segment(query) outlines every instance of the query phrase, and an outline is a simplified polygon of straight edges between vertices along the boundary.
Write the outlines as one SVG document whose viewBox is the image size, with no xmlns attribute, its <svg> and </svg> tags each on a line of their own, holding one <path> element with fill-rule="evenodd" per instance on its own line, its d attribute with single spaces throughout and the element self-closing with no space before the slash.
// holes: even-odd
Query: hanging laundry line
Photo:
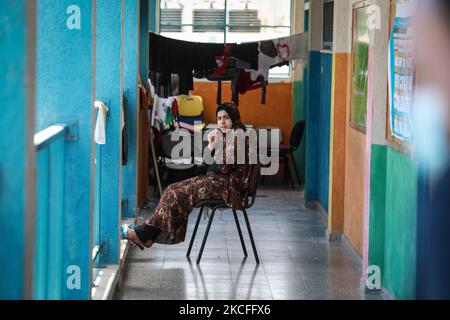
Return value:
<svg viewBox="0 0 450 320">
<path fill-rule="evenodd" d="M 304 62 L 308 61 L 308 32 L 270 40 L 242 43 L 229 43 L 223 44 L 191 42 L 167 38 L 154 33 L 150 33 L 150 45 L 149 60 L 150 78 L 155 87 L 155 92 L 159 97 L 164 98 L 180 95 L 188 95 L 190 91 L 194 89 L 194 77 L 200 79 L 205 78 L 209 80 L 218 82 L 217 103 L 221 103 L 222 81 L 231 81 L 233 102 L 239 106 L 239 95 L 262 87 L 262 103 L 265 104 L 265 95 L 269 77 L 269 69 L 276 67 L 286 65 L 295 60 Z"/>
</svg>

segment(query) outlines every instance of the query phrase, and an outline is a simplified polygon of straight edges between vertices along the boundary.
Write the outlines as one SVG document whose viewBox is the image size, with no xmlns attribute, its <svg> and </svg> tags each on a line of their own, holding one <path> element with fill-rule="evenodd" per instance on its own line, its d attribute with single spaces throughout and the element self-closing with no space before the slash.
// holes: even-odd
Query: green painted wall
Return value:
<svg viewBox="0 0 450 320">
<path fill-rule="evenodd" d="M 414 161 L 389 147 L 374 145 L 372 149 L 371 188 L 370 236 L 369 259 L 370 264 L 378 265 L 381 267 L 383 287 L 396 299 L 415 299 L 416 261 L 416 214 L 417 192 L 417 169 Z"/>
<path fill-rule="evenodd" d="M 385 248 L 385 270 L 383 279 L 387 289 L 398 299 L 411 299 L 415 297 L 416 262 L 416 220 L 417 216 L 416 212 L 417 196 L 417 169 L 415 163 L 403 155 L 388 147 L 387 152 L 387 178 L 386 191 Z"/>
<path fill-rule="evenodd" d="M 386 165 L 387 149 L 385 146 L 377 145 L 372 145 L 371 158 L 371 163 L 370 208 L 369 257 L 369 265 L 378 265 L 383 272 L 384 269 L 385 224 L 386 202 Z"/>
<path fill-rule="evenodd" d="M 303 82 L 301 81 L 293 81 L 293 121 L 294 123 L 301 120 L 305 120 L 304 119 L 302 104 L 302 88 Z"/>
</svg>

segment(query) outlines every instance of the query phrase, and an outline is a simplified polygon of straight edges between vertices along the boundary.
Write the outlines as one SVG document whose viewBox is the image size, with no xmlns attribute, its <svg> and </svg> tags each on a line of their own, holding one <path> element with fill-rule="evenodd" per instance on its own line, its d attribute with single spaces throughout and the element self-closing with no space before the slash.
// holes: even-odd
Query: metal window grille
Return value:
<svg viewBox="0 0 450 320">
<path fill-rule="evenodd" d="M 333 35 L 334 13 L 334 2 L 332 1 L 326 1 L 325 3 L 324 1 L 323 12 L 323 49 L 327 50 L 331 50 L 333 46 Z"/>
<path fill-rule="evenodd" d="M 161 32 L 182 32 L 182 9 L 177 9 L 161 8 L 160 17 L 160 24 Z"/>
<path fill-rule="evenodd" d="M 225 20 L 225 10 L 221 9 L 194 9 L 193 12 L 193 32 L 224 32 Z"/>
<path fill-rule="evenodd" d="M 261 29 L 261 21 L 258 16 L 258 10 L 229 10 L 229 32 L 255 32 L 259 33 Z"/>
</svg>

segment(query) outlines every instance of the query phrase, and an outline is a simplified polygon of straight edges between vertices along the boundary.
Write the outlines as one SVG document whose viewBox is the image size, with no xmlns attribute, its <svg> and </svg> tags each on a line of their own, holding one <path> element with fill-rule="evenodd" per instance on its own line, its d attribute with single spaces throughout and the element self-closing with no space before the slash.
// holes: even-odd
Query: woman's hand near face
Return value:
<svg viewBox="0 0 450 320">
<path fill-rule="evenodd" d="M 210 150 L 213 149 L 217 141 L 217 137 L 218 133 L 217 128 L 209 133 L 207 137 L 208 141 L 208 147 Z"/>
<path fill-rule="evenodd" d="M 212 131 L 208 134 L 209 135 L 207 137 L 208 141 L 210 144 L 216 141 L 217 139 L 217 131 L 216 129 Z"/>
</svg>

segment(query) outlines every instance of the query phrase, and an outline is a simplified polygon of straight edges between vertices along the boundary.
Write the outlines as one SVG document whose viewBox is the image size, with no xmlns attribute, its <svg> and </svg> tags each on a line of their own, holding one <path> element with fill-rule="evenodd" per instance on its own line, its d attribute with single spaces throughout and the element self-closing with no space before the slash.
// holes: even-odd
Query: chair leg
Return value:
<svg viewBox="0 0 450 320">
<path fill-rule="evenodd" d="M 289 165 L 288 167 L 288 179 L 291 186 L 294 191 L 295 189 L 295 187 L 291 172 Z"/>
<path fill-rule="evenodd" d="M 283 160 L 284 172 L 283 171 L 284 177 L 283 176 L 284 183 L 288 183 L 289 177 L 289 160 L 287 155 Z"/>
<path fill-rule="evenodd" d="M 293 190 L 295 190 L 295 186 L 294 185 L 290 168 L 289 161 L 289 160 L 291 153 L 289 153 L 286 155 L 285 170 L 286 170 L 285 173 L 287 177 L 288 182 L 289 182 Z"/>
<path fill-rule="evenodd" d="M 289 174 L 289 181 L 291 186 L 294 191 L 295 189 L 295 187 L 291 174 Z"/>
<path fill-rule="evenodd" d="M 217 208 L 215 207 L 212 212 L 210 217 L 208 223 L 202 243 L 197 259 L 196 263 L 199 264 L 201 259 L 202 255 L 206 242 L 210 229 L 214 217 L 215 211 L 216 213 Z"/>
<path fill-rule="evenodd" d="M 256 263 L 259 264 L 260 262 L 255 244 L 249 221 L 246 210 L 244 209 L 243 208 L 243 212 L 247 227 L 253 250 L 255 257 Z"/>
<path fill-rule="evenodd" d="M 244 254 L 245 258 L 246 257 L 248 256 L 246 248 L 243 237 L 241 230 L 240 225 L 236 211 L 237 210 L 233 210 L 233 213 L 236 224 L 240 239 L 242 247 Z"/>
<path fill-rule="evenodd" d="M 297 167 L 295 159 L 293 155 L 294 154 L 290 154 L 292 161 L 295 171 L 295 173 L 300 187 L 301 185 L 301 181 Z"/>
<path fill-rule="evenodd" d="M 189 247 L 187 252 L 186 257 L 189 257 L 191 252 L 192 247 L 196 236 L 197 231 L 201 218 L 204 209 L 203 205 L 200 209 L 200 210 L 193 232 L 190 242 Z"/>
</svg>

